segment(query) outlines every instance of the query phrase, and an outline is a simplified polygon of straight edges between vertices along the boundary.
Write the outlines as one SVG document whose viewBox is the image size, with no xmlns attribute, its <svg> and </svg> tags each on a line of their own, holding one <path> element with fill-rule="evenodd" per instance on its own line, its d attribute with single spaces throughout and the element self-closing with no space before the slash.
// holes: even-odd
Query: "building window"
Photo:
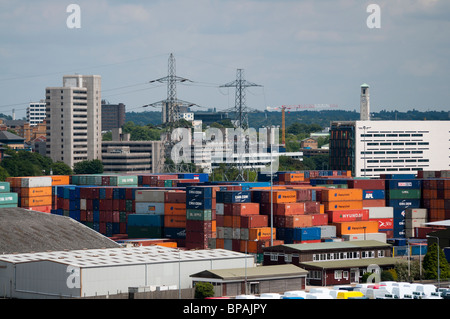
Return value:
<svg viewBox="0 0 450 319">
<path fill-rule="evenodd" d="M 292 255 L 290 254 L 285 254 L 284 257 L 285 262 L 290 262 L 288 263 L 292 262 Z"/>
<path fill-rule="evenodd" d="M 342 279 L 343 271 L 341 270 L 335 270 L 334 274 L 334 278 L 337 280 L 341 280 Z"/>
<path fill-rule="evenodd" d="M 278 257 L 277 253 L 271 253 L 270 256 L 270 260 L 273 261 L 278 261 Z"/>
<path fill-rule="evenodd" d="M 383 250 L 379 250 L 378 253 L 378 257 L 385 257 L 385 251 Z"/>
</svg>

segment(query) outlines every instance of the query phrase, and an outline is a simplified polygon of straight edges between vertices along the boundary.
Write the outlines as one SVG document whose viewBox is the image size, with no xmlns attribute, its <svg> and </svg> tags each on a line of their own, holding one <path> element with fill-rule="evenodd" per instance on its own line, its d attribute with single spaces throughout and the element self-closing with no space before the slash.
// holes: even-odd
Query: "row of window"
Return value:
<svg viewBox="0 0 450 319">
<path fill-rule="evenodd" d="M 429 159 L 381 159 L 379 160 L 367 160 L 367 163 L 410 163 L 425 162 L 429 162 Z"/>
<path fill-rule="evenodd" d="M 411 145 L 429 145 L 429 142 L 366 142 L 367 146 L 401 146 L 406 145 L 404 146 Z"/>
<path fill-rule="evenodd" d="M 419 133 L 408 134 L 406 133 L 394 134 L 391 133 L 387 134 L 362 134 L 359 136 L 364 137 L 423 137 L 423 134 Z"/>
<path fill-rule="evenodd" d="M 354 259 L 367 258 L 376 258 L 375 251 L 356 251 L 354 252 L 345 252 L 329 253 L 313 254 L 313 261 L 319 261 L 340 260 Z M 378 253 L 378 257 L 384 257 L 386 253 L 382 250 L 378 250 L 377 253 Z"/>
<path fill-rule="evenodd" d="M 421 150 L 411 150 L 413 151 L 406 150 L 408 151 L 400 150 L 401 151 L 393 150 L 388 150 L 386 151 L 361 151 L 361 153 L 362 155 L 367 154 L 365 155 L 378 154 L 423 154 L 423 151 Z"/>
</svg>

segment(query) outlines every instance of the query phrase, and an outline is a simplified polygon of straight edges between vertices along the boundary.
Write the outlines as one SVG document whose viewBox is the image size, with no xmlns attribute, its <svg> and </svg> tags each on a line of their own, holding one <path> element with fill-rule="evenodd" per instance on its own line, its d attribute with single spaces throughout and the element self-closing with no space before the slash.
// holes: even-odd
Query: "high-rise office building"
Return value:
<svg viewBox="0 0 450 319">
<path fill-rule="evenodd" d="M 115 104 L 111 104 L 103 99 L 102 102 L 101 110 L 102 116 L 102 131 L 110 131 L 114 129 L 121 128 L 125 123 L 125 106 L 123 103 Z"/>
<path fill-rule="evenodd" d="M 101 130 L 101 77 L 98 75 L 68 75 L 63 77 L 63 86 L 59 87 L 46 87 L 46 94 L 47 150 L 47 156 L 54 161 L 61 161 L 72 167 L 79 161 L 97 159 L 101 159 L 101 145 L 102 141 Z"/>
</svg>

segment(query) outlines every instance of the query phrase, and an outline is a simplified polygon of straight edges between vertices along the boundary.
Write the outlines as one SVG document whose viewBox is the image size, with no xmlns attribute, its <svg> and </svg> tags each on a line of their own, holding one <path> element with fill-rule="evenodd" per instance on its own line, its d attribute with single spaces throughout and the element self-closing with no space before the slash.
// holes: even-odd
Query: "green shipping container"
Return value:
<svg viewBox="0 0 450 319">
<path fill-rule="evenodd" d="M 388 199 L 420 199 L 421 197 L 421 190 L 419 189 L 390 189 L 388 193 Z"/>
<path fill-rule="evenodd" d="M 191 220 L 212 220 L 212 211 L 211 209 L 207 210 L 189 209 L 187 209 L 186 212 L 186 219 Z"/>
<path fill-rule="evenodd" d="M 18 194 L 16 193 L 0 193 L 0 204 L 17 204 L 18 202 Z"/>
<path fill-rule="evenodd" d="M 134 175 L 125 175 L 123 176 L 111 176 L 109 177 L 110 179 L 109 185 L 112 186 L 126 186 L 124 185 L 131 186 L 137 186 L 138 182 L 138 177 Z"/>
<path fill-rule="evenodd" d="M 128 224 L 127 229 L 128 238 L 162 238 L 163 236 L 163 229 L 162 227 L 142 226 L 133 226 L 129 225 Z"/>
<path fill-rule="evenodd" d="M 0 208 L 5 208 L 14 207 L 18 207 L 18 204 L 16 203 L 13 203 L 9 204 L 0 204 Z"/>
<path fill-rule="evenodd" d="M 125 205 L 126 207 L 125 208 L 126 212 L 132 212 L 133 210 L 133 200 L 126 200 Z"/>
<path fill-rule="evenodd" d="M 8 182 L 0 182 L 0 192 L 3 193 L 9 193 L 10 191 L 10 183 Z"/>
<path fill-rule="evenodd" d="M 119 222 L 127 222 L 127 212 L 121 212 L 123 211 L 119 212 Z"/>
</svg>

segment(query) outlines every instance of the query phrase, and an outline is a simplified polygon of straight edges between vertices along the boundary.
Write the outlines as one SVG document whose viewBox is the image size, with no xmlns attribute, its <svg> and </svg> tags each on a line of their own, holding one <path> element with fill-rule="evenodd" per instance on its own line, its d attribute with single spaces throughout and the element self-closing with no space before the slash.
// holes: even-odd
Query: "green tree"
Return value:
<svg viewBox="0 0 450 319">
<path fill-rule="evenodd" d="M 98 174 L 103 173 L 103 165 L 101 161 L 97 159 L 93 159 L 95 160 L 87 160 L 75 163 L 74 168 L 73 170 L 75 174 Z"/>
<path fill-rule="evenodd" d="M 439 251 L 439 262 L 440 278 L 445 279 L 450 278 L 450 269 L 449 264 L 445 257 L 443 250 L 439 246 L 439 249 L 435 242 L 427 247 L 427 252 L 423 260 L 423 266 L 424 274 L 426 279 L 438 279 L 438 261 L 437 261 L 438 253 Z"/>
<path fill-rule="evenodd" d="M 56 162 L 52 164 L 52 169 L 53 175 L 72 175 L 73 173 L 72 169 L 66 164 L 62 162 Z"/>
<path fill-rule="evenodd" d="M 204 299 L 208 297 L 213 297 L 214 295 L 214 288 L 212 284 L 207 282 L 197 282 L 195 285 L 195 293 L 194 298 L 197 299 Z"/>
</svg>

